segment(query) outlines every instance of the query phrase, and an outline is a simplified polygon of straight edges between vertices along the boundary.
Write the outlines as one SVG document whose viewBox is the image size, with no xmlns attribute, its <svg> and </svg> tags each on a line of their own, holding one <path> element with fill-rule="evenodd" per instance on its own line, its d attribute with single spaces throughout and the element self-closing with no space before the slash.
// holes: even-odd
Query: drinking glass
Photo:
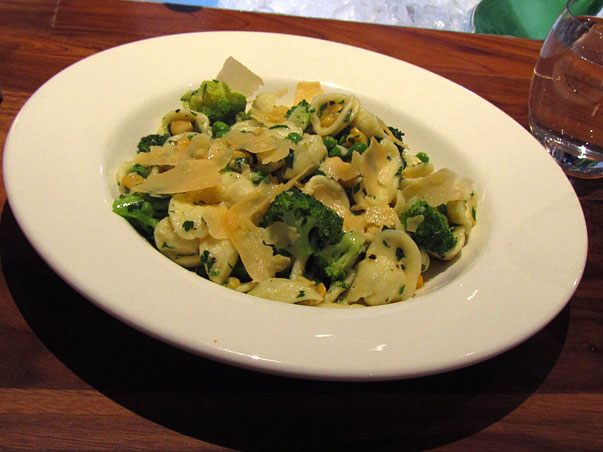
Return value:
<svg viewBox="0 0 603 452">
<path fill-rule="evenodd" d="M 569 0 L 549 32 L 541 49 L 539 58 L 535 66 L 530 89 L 529 108 L 529 119 L 531 131 L 542 143 L 551 155 L 568 175 L 583 178 L 594 178 L 603 177 L 603 19 L 595 16 L 575 16 L 575 8 L 585 0 Z"/>
</svg>

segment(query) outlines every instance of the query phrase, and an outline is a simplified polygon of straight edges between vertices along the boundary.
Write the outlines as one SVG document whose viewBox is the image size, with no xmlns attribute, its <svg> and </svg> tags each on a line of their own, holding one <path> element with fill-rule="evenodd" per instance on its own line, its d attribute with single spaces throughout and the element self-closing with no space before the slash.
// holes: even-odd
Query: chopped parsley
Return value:
<svg viewBox="0 0 603 452">
<path fill-rule="evenodd" d="M 285 164 L 287 168 L 293 168 L 294 156 L 294 152 L 291 148 L 289 153 L 285 158 Z"/>
</svg>

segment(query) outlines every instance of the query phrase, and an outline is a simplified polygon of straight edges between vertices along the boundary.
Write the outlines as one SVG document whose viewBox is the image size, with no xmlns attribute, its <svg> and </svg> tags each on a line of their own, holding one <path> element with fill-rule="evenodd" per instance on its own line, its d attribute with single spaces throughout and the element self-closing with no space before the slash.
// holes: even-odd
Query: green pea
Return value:
<svg viewBox="0 0 603 452">
<path fill-rule="evenodd" d="M 323 138 L 323 143 L 327 149 L 329 151 L 333 149 L 338 143 L 336 139 L 334 137 L 330 136 L 327 136 Z"/>
</svg>

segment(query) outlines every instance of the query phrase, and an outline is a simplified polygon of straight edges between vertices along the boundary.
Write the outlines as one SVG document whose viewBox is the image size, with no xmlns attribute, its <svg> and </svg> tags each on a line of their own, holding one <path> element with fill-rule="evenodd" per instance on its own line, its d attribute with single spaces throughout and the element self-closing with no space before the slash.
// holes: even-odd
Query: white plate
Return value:
<svg viewBox="0 0 603 452">
<path fill-rule="evenodd" d="M 338 380 L 373 380 L 415 377 L 459 368 L 490 358 L 526 340 L 555 317 L 573 294 L 585 266 L 587 238 L 583 212 L 568 180 L 535 139 L 508 116 L 469 91 L 427 71 L 381 54 L 320 40 L 285 35 L 239 32 L 215 32 L 175 35 L 140 41 L 95 54 L 62 71 L 41 87 L 22 108 L 9 133 L 4 153 L 4 177 L 11 207 L 28 240 L 56 272 L 91 301 L 124 322 L 172 345 L 222 362 L 266 372 L 299 377 Z M 414 152 L 425 151 L 437 167 L 446 166 L 476 181 L 480 197 L 479 222 L 460 260 L 428 284 L 421 295 L 406 302 L 364 309 L 333 310 L 290 305 L 239 294 L 204 280 L 168 260 L 146 243 L 124 220 L 111 212 L 111 204 L 116 194 L 113 173 L 119 163 L 132 157 L 138 137 L 154 132 L 163 113 L 177 106 L 180 94 L 217 74 L 227 56 L 233 56 L 264 78 L 267 88 L 293 87 L 298 80 L 319 80 L 335 89 L 356 94 L 366 108 L 406 133 L 406 140 Z"/>
</svg>

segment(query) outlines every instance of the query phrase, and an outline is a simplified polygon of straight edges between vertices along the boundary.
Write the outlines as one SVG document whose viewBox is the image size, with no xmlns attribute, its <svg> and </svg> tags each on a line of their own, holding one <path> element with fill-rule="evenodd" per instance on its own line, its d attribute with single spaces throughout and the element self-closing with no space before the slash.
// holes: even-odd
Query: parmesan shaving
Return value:
<svg viewBox="0 0 603 452">
<path fill-rule="evenodd" d="M 168 145 L 162 146 L 151 146 L 149 152 L 141 152 L 136 155 L 133 162 L 147 166 L 174 166 L 189 158 L 190 158 L 188 149 L 188 145 L 179 144 L 177 145 Z"/>
<path fill-rule="evenodd" d="M 219 171 L 221 169 L 209 160 L 185 160 L 173 168 L 162 173 L 154 174 L 150 174 L 144 182 L 136 186 L 136 191 L 143 193 L 168 194 L 182 193 L 195 190 L 199 190 L 219 185 L 221 181 Z"/>
<path fill-rule="evenodd" d="M 225 230 L 223 224 L 223 220 L 224 216 L 228 210 L 226 206 L 222 205 L 209 205 L 204 208 L 203 218 L 209 230 L 209 234 L 215 239 L 221 240 L 222 239 L 229 239 L 228 235 Z"/>
<path fill-rule="evenodd" d="M 321 85 L 319 81 L 302 81 L 297 83 L 294 99 L 293 105 L 296 105 L 303 100 L 304 100 L 310 103 L 313 98 L 323 93 L 324 92 Z"/>
<path fill-rule="evenodd" d="M 240 256 L 244 266 L 252 280 L 259 281 L 274 277 L 276 273 L 286 268 L 290 264 L 290 259 L 284 256 L 274 254 L 272 248 L 266 244 L 268 234 L 266 230 L 255 225 L 251 220 L 249 209 L 250 205 L 261 200 L 248 198 L 235 205 L 225 213 L 223 223 L 226 232 Z"/>
<path fill-rule="evenodd" d="M 230 55 L 226 60 L 216 78 L 216 79 L 225 83 L 229 86 L 232 91 L 239 92 L 247 97 L 256 91 L 264 84 L 263 80 L 244 65 Z"/>
</svg>

